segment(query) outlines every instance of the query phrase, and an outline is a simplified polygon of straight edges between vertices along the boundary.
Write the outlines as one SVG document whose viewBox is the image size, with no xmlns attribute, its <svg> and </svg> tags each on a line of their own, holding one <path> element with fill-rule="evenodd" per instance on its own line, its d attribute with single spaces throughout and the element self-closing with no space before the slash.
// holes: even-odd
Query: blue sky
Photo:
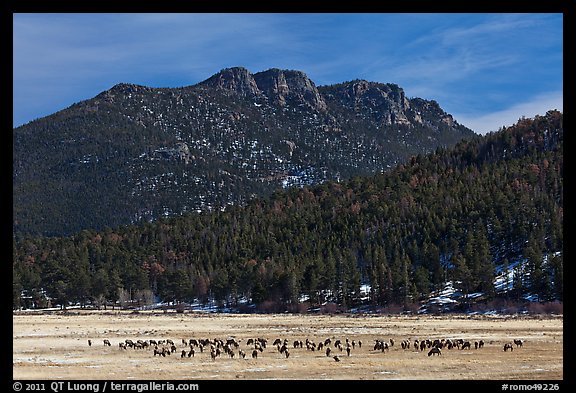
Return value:
<svg viewBox="0 0 576 393">
<path fill-rule="evenodd" d="M 197 84 L 226 67 L 242 66 L 254 73 L 271 68 L 303 70 L 318 86 L 360 79 L 376 82 L 399 84 L 408 96 L 435 100 L 460 123 L 482 134 L 513 124 L 522 116 L 533 117 L 550 109 L 563 110 L 563 15 L 559 13 L 465 13 L 461 14 L 409 13 L 254 13 L 175 13 L 78 14 L 66 13 L 14 13 L 13 18 L 13 123 L 15 127 L 65 108 L 75 103 L 92 97 L 120 82 L 133 83 L 154 87 L 178 87 Z"/>
</svg>

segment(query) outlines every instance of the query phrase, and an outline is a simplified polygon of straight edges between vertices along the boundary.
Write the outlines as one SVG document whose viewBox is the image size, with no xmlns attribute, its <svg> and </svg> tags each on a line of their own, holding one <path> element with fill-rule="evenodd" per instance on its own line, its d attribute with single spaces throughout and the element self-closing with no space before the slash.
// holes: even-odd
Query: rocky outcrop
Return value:
<svg viewBox="0 0 576 393">
<path fill-rule="evenodd" d="M 304 104 L 318 111 L 325 111 L 327 106 L 314 83 L 308 78 L 306 74 L 300 71 L 288 70 L 282 70 L 276 68 L 254 74 L 254 78 L 261 92 L 269 98 L 273 103 L 284 107 L 288 101 L 298 104 Z"/>
<path fill-rule="evenodd" d="M 243 97 L 266 98 L 270 104 L 283 107 L 288 104 L 299 105 L 304 105 L 316 111 L 325 111 L 327 106 L 314 83 L 301 71 L 274 69 L 252 74 L 244 67 L 235 67 L 222 70 L 205 81 L 199 84 L 199 86 L 215 88 L 230 94 L 235 94 Z"/>
<path fill-rule="evenodd" d="M 405 96 L 403 89 L 394 84 L 385 84 L 372 82 L 368 82 L 364 80 L 355 80 L 353 81 L 327 87 L 325 91 L 322 87 L 320 92 L 329 96 L 338 104 L 358 113 L 363 113 L 368 115 L 382 125 L 403 124 L 407 125 L 411 123 L 406 113 L 410 110 L 410 102 Z"/>
<path fill-rule="evenodd" d="M 237 94 L 241 96 L 255 96 L 261 94 L 252 74 L 245 68 L 240 67 L 222 69 L 221 71 L 200 84 L 200 86 L 203 86 L 215 88 Z"/>
</svg>

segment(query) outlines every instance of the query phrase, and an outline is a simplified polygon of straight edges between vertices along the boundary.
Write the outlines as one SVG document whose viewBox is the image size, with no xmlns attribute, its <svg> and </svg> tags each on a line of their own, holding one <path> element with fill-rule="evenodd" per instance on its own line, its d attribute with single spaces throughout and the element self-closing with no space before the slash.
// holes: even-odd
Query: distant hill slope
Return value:
<svg viewBox="0 0 576 393">
<path fill-rule="evenodd" d="M 179 88 L 153 88 L 129 84 L 119 84 L 93 98 L 73 105 L 66 109 L 13 130 L 13 194 L 14 232 L 25 234 L 66 235 L 85 229 L 100 229 L 196 211 L 214 209 L 228 204 L 243 203 L 255 196 L 268 195 L 279 187 L 310 185 L 326 181 L 376 173 L 393 167 L 413 155 L 432 151 L 440 146 L 447 147 L 476 134 L 458 123 L 435 102 L 416 98 L 409 99 L 397 85 L 356 80 L 331 86 L 318 87 L 301 71 L 273 69 L 253 74 L 241 67 L 223 70 L 197 85 Z"/>
<path fill-rule="evenodd" d="M 382 174 L 277 191 L 267 198 L 255 198 L 243 206 L 230 206 L 226 209 L 160 219 L 155 222 L 98 231 L 83 231 L 73 236 L 56 238 L 14 238 L 13 282 L 15 308 L 27 301 L 21 294 L 40 298 L 44 290 L 57 304 L 99 302 L 103 299 L 125 301 L 130 296 L 143 302 L 150 301 L 152 293 L 163 301 L 210 301 L 237 306 L 244 300 L 257 305 L 260 310 L 296 310 L 304 298 L 311 307 L 332 302 L 345 309 L 361 306 L 416 305 L 451 282 L 463 309 L 467 302 L 522 301 L 526 295 L 543 302 L 563 299 L 563 115 L 551 110 L 544 116 L 520 120 L 515 126 L 460 142 L 451 148 L 438 148 L 434 153 L 415 155 L 405 162 Z M 496 278 L 506 277 L 507 292 L 500 294 Z M 361 288 L 371 288 L 367 294 Z"/>
</svg>

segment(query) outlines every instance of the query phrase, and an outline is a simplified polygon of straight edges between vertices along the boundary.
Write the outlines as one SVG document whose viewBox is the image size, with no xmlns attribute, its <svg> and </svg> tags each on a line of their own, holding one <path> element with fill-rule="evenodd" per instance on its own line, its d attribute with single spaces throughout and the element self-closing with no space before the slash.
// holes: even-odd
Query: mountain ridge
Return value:
<svg viewBox="0 0 576 393">
<path fill-rule="evenodd" d="M 459 124 L 434 101 L 406 97 L 399 85 L 355 80 L 335 85 L 318 86 L 301 71 L 274 68 L 253 74 L 242 66 L 224 69 L 198 84 L 175 88 L 157 88 L 127 83 L 119 83 L 93 97 L 13 130 L 13 162 L 14 232 L 60 235 L 73 233 L 83 229 L 99 229 L 193 211 L 217 209 L 230 204 L 243 203 L 254 196 L 267 195 L 281 187 L 300 186 L 384 171 L 414 155 L 453 145 L 464 138 L 474 137 L 474 132 Z"/>
</svg>

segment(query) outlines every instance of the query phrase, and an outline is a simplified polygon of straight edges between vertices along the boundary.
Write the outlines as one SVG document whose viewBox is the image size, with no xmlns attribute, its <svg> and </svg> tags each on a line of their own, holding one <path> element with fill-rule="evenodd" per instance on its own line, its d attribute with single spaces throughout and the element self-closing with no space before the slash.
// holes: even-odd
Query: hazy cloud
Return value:
<svg viewBox="0 0 576 393">
<path fill-rule="evenodd" d="M 456 115 L 457 121 L 480 134 L 485 134 L 491 131 L 496 131 L 503 126 L 507 127 L 516 124 L 521 117 L 532 118 L 537 115 L 545 115 L 548 110 L 558 110 L 563 112 L 563 94 L 561 90 L 557 92 L 553 92 L 541 94 L 533 97 L 528 101 L 516 104 L 506 109 L 487 114 L 473 115 L 460 114 Z"/>
</svg>

